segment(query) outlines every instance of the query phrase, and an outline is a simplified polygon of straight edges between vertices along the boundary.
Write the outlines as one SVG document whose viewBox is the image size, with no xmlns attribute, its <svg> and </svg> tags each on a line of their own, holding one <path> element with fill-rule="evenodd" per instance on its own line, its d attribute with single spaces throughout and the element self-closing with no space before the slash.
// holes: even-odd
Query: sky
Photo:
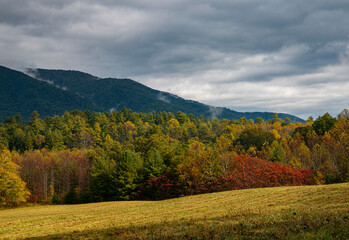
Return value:
<svg viewBox="0 0 349 240">
<path fill-rule="evenodd" d="M 23 69 L 29 67 L 77 70 L 93 74 L 99 77 L 131 78 L 152 88 L 172 93 L 187 99 L 196 100 L 210 105 L 225 107 L 240 111 L 265 111 L 291 113 L 305 119 L 311 116 L 315 118 L 328 112 L 335 117 L 342 109 L 349 108 L 349 0 L 316 0 L 312 1 L 296 0 L 190 0 L 120 0 L 116 1 L 108 0 L 0 0 L 0 65 L 16 69 Z"/>
</svg>

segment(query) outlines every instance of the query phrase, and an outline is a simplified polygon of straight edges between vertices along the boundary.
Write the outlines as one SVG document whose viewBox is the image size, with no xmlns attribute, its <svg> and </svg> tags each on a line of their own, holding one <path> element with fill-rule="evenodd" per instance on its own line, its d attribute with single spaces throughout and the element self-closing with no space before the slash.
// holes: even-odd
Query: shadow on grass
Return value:
<svg viewBox="0 0 349 240">
<path fill-rule="evenodd" d="M 37 237 L 28 239 L 349 239 L 349 213 L 320 213 L 290 212 L 277 216 L 259 215 L 247 212 L 239 214 L 233 213 L 217 218 L 185 219 L 178 221 L 165 221 L 159 224 L 155 224 L 144 226 L 113 227 L 102 230 L 94 230 L 78 231 L 66 234 Z"/>
</svg>

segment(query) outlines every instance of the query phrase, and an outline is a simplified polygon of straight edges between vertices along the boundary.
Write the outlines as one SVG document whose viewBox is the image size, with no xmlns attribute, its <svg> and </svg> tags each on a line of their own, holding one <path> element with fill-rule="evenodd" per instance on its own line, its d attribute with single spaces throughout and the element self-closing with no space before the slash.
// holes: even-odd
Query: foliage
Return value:
<svg viewBox="0 0 349 240">
<path fill-rule="evenodd" d="M 76 190 L 77 190 L 76 188 L 72 186 L 69 190 L 64 197 L 63 203 L 66 204 L 75 204 L 79 202 L 78 197 Z"/>
<path fill-rule="evenodd" d="M 116 165 L 114 161 L 108 161 L 104 158 L 103 157 L 95 161 L 91 169 L 90 177 L 90 181 L 91 193 L 95 201 L 109 201 L 114 199 L 114 195 L 113 188 L 114 188 L 113 177 L 112 177 L 115 166 Z"/>
<path fill-rule="evenodd" d="M 166 171 L 166 166 L 161 155 L 158 151 L 150 150 L 147 155 L 149 155 L 145 158 L 144 165 L 144 172 L 143 176 L 145 180 L 150 179 L 158 177 Z"/>
<path fill-rule="evenodd" d="M 145 199 L 157 200 L 168 199 L 177 196 L 177 195 L 174 182 L 171 178 L 170 173 L 166 173 L 157 177 L 149 179 L 146 184 L 142 187 L 141 193 L 141 197 Z"/>
<path fill-rule="evenodd" d="M 61 196 L 65 195 L 70 190 L 71 186 L 75 186 L 79 188 L 80 194 L 85 194 L 88 190 L 88 181 L 90 168 L 90 164 L 84 152 L 79 150 L 71 151 L 67 150 L 53 151 L 49 151 L 44 149 L 42 150 L 29 151 L 21 155 L 15 153 L 11 154 L 15 162 L 21 166 L 21 168 L 19 172 L 21 177 L 27 184 L 28 188 L 32 194 L 29 200 L 32 202 L 50 202 L 54 194 Z"/>
<path fill-rule="evenodd" d="M 337 120 L 328 113 L 327 113 L 320 117 L 319 117 L 314 121 L 313 126 L 313 127 L 315 131 L 318 135 L 323 135 L 327 132 L 332 128 L 336 121 Z"/>
<path fill-rule="evenodd" d="M 243 131 L 237 140 L 245 149 L 246 150 L 250 148 L 251 147 L 256 147 L 260 151 L 265 144 L 271 145 L 273 141 L 277 140 L 276 139 L 274 134 L 273 133 L 264 131 L 262 128 L 258 127 L 249 127 Z"/>
<path fill-rule="evenodd" d="M 20 178 L 17 173 L 18 166 L 12 162 L 10 152 L 6 150 L 0 150 L 0 205 L 6 205 L 11 206 L 16 205 L 22 202 L 25 202 L 30 194 L 25 185 L 27 185 Z"/>
<path fill-rule="evenodd" d="M 293 135 L 297 134 L 298 133 L 302 136 L 305 141 L 309 140 L 308 139 L 314 131 L 313 126 L 309 125 L 305 125 L 307 126 L 303 126 L 297 127 L 293 133 Z"/>
<path fill-rule="evenodd" d="M 59 204 L 60 203 L 60 199 L 59 199 L 57 194 L 55 193 L 52 197 L 52 203 L 55 204 Z"/>
<path fill-rule="evenodd" d="M 305 170 L 298 170 L 284 164 L 276 162 L 274 163 L 255 158 L 245 157 L 240 156 L 235 159 L 235 170 L 219 176 L 215 181 L 211 183 L 209 187 L 211 191 L 224 191 L 228 190 L 260 187 L 271 187 L 289 185 L 303 185 L 314 184 L 314 181 L 312 177 L 313 172 L 311 169 Z"/>
<path fill-rule="evenodd" d="M 127 151 L 125 151 L 117 162 L 112 174 L 114 191 L 114 198 L 121 200 L 126 200 L 133 199 L 136 194 L 135 190 L 137 186 L 137 182 L 140 178 L 138 174 L 140 169 L 142 165 L 142 159 L 138 155 L 138 154 Z"/>
<path fill-rule="evenodd" d="M 206 119 L 179 112 L 175 114 L 167 112 L 137 113 L 125 108 L 120 112 L 105 113 L 73 111 L 60 116 L 40 118 L 37 112 L 33 112 L 30 121 L 24 123 L 19 115 L 6 119 L 0 126 L 0 139 L 2 148 L 9 149 L 13 160 L 20 168 L 18 173 L 32 195 L 28 201 L 42 203 L 63 202 L 68 193 L 76 193 L 75 202 L 103 201 L 137 199 L 160 199 L 185 195 L 190 195 L 223 189 L 219 186 L 213 187 L 213 182 L 229 185 L 228 189 L 232 188 L 250 188 L 271 186 L 331 183 L 348 181 L 349 175 L 348 157 L 349 153 L 349 119 L 341 117 L 322 135 L 318 135 L 313 129 L 312 122 L 295 124 L 282 121 L 275 116 L 274 121 L 259 121 L 255 124 L 252 120 L 242 119 L 238 121 L 223 119 Z M 245 166 L 245 171 L 240 171 L 238 166 Z M 305 169 L 311 169 L 307 176 Z M 303 180 L 308 176 L 308 181 Z"/>
</svg>

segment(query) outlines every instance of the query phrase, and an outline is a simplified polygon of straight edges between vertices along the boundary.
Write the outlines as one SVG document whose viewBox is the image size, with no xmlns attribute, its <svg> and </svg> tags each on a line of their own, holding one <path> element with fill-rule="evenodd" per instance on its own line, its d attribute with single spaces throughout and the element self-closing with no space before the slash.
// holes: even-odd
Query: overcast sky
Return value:
<svg viewBox="0 0 349 240">
<path fill-rule="evenodd" d="M 290 113 L 305 118 L 311 116 L 316 117 L 327 112 L 336 115 L 345 108 L 349 108 L 349 0 L 315 0 L 311 1 L 297 0 L 213 0 L 209 1 L 205 0 L 117 0 L 0 0 L 0 65 L 18 69 L 28 67 L 80 70 L 101 77 L 128 77 L 153 88 L 173 93 L 185 98 L 200 101 L 210 105 L 227 107 L 241 111 L 274 111 Z"/>
</svg>

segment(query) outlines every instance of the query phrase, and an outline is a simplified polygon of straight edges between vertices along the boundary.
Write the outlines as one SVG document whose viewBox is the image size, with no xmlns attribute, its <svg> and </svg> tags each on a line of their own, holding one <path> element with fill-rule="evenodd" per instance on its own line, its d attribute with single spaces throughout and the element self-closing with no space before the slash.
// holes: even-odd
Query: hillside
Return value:
<svg viewBox="0 0 349 240">
<path fill-rule="evenodd" d="M 250 119 L 254 119 L 261 116 L 264 120 L 272 119 L 274 113 L 268 112 L 239 112 L 231 110 L 227 108 L 215 107 L 209 106 L 195 101 L 187 100 L 172 94 L 155 90 L 129 79 L 122 79 L 110 78 L 102 79 L 83 72 L 75 71 L 58 70 L 36 69 L 28 69 L 29 73 L 40 79 L 53 82 L 54 85 L 62 86 L 75 93 L 88 99 L 96 105 L 103 109 L 103 111 L 120 110 L 124 107 L 129 108 L 137 112 L 153 112 L 166 111 L 175 113 L 179 111 L 198 116 L 202 115 L 207 118 L 214 117 L 232 119 L 239 119 L 243 117 Z M 289 114 L 278 113 L 279 118 L 284 119 L 288 117 L 295 122 L 299 121 L 304 123 L 304 120 Z"/>
<path fill-rule="evenodd" d="M 186 197 L 162 201 L 136 201 L 110 202 L 75 205 L 37 206 L 5 210 L 0 210 L 0 238 L 17 239 L 29 238 L 34 239 L 91 239 L 95 238 L 104 239 L 185 239 L 193 238 L 198 239 L 233 239 L 237 238 L 252 239 L 348 239 L 349 235 L 349 183 L 342 184 L 295 187 L 286 187 L 240 190 Z"/>
<path fill-rule="evenodd" d="M 264 120 L 272 119 L 274 113 L 266 112 L 238 112 L 225 108 L 209 106 L 195 101 L 187 100 L 172 94 L 155 90 L 130 79 L 122 79 L 110 78 L 102 79 L 83 72 L 62 70 L 28 69 L 28 75 L 5 67 L 0 66 L 0 92 L 1 96 L 0 111 L 0 121 L 19 112 L 27 120 L 33 111 L 37 111 L 44 116 L 48 115 L 63 114 L 64 112 L 76 109 L 81 110 L 102 111 L 107 112 L 115 110 L 120 110 L 124 107 L 129 108 L 137 112 L 146 112 L 144 113 L 165 111 L 174 113 L 181 111 L 188 114 L 192 113 L 196 116 L 203 116 L 207 118 L 218 117 L 218 118 L 237 119 L 244 117 L 248 119 L 254 119 L 261 116 Z M 295 122 L 304 122 L 304 120 L 292 115 L 279 113 L 279 118 L 284 119 L 288 117 Z"/>
<path fill-rule="evenodd" d="M 45 82 L 39 81 L 21 72 L 0 66 L 0 94 L 1 98 L 0 105 L 0 118 L 2 121 L 5 117 L 12 116 L 18 113 L 28 118 L 33 111 L 37 110 L 43 116 L 49 115 L 62 114 L 66 111 L 77 109 L 82 110 L 88 109 L 95 110 L 99 110 L 99 108 L 95 106 L 88 100 L 82 98 L 75 94 L 53 86 Z"/>
<path fill-rule="evenodd" d="M 105 111 L 116 110 L 120 110 L 124 107 L 129 108 L 137 112 L 167 111 L 172 112 L 182 111 L 188 113 L 192 113 L 198 116 L 202 114 L 208 117 L 209 110 L 209 106 L 197 102 L 185 100 L 174 95 L 149 88 L 139 83 L 129 79 L 117 79 L 113 78 L 99 79 L 90 75 L 80 72 L 74 71 L 37 69 L 37 70 L 31 73 L 35 73 L 37 78 L 53 81 L 57 85 L 65 87 L 71 91 L 83 96 L 102 108 Z"/>
</svg>

